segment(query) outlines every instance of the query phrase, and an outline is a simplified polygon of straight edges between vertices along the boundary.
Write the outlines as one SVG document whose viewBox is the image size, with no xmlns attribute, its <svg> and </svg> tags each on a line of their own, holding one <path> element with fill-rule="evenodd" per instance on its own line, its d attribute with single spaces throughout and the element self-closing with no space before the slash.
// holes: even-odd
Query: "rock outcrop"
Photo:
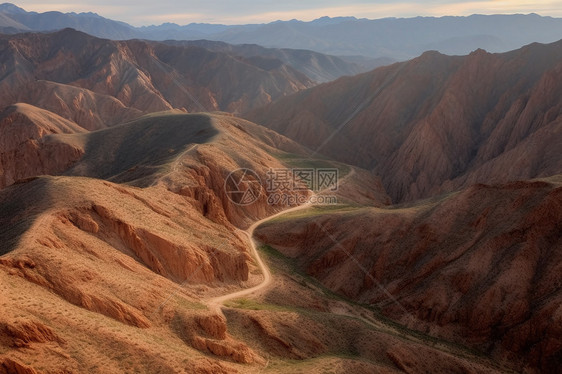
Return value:
<svg viewBox="0 0 562 374">
<path fill-rule="evenodd" d="M 39 374 L 36 370 L 20 362 L 13 360 L 9 358 L 4 359 L 0 360 L 0 374 Z"/>
<path fill-rule="evenodd" d="M 18 104 L 5 109 L 0 115 L 0 167 L 0 189 L 19 180 L 39 175 L 61 173 L 80 158 L 84 152 L 80 144 L 70 144 L 61 139 L 54 140 L 48 136 L 52 134 L 67 134 L 82 133 L 86 131 L 75 124 L 52 113 L 26 104 Z"/>
<path fill-rule="evenodd" d="M 42 343 L 50 342 L 65 343 L 52 329 L 37 321 L 17 320 L 15 321 L 0 321 L 0 329 L 11 341 L 12 346 L 17 348 L 28 347 L 33 342 Z"/>
<path fill-rule="evenodd" d="M 235 339 L 227 333 L 226 318 L 222 315 L 197 314 L 193 316 L 188 316 L 179 314 L 174 317 L 174 326 L 179 337 L 192 347 L 202 352 L 206 353 L 241 364 L 264 363 L 263 358 L 258 355 L 253 351 L 244 343 Z"/>
</svg>

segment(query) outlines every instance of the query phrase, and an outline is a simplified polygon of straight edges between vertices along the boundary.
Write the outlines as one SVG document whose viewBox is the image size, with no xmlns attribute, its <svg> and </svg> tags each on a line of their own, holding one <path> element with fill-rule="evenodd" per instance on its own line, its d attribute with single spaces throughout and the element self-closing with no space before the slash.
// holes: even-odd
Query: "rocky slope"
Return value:
<svg viewBox="0 0 562 374">
<path fill-rule="evenodd" d="M 562 216 L 562 178 L 558 176 L 546 180 L 515 182 L 503 185 L 476 185 L 460 192 L 436 199 L 388 209 L 350 207 L 332 211 L 319 210 L 266 223 L 256 230 L 256 236 L 293 260 L 300 271 L 316 278 L 326 287 L 353 300 L 379 308 L 383 313 L 409 327 L 475 348 L 504 362 L 517 371 L 555 373 L 559 369 L 562 350 L 561 312 Z"/>
<path fill-rule="evenodd" d="M 410 201 L 465 187 L 475 183 L 501 182 L 553 175 L 562 171 L 562 159 L 559 150 L 562 145 L 562 121 L 561 82 L 556 78 L 562 68 L 562 42 L 548 45 L 533 44 L 516 51 L 503 54 L 490 54 L 480 49 L 465 57 L 452 57 L 433 52 L 428 52 L 411 61 L 380 68 L 365 74 L 337 80 L 285 98 L 248 114 L 248 118 L 275 130 L 338 160 L 371 169 L 382 178 L 384 186 L 395 202 Z"/>
<path fill-rule="evenodd" d="M 0 368 L 12 374 L 17 366 L 33 373 L 60 372 L 82 372 L 115 373 L 133 370 L 145 372 L 235 372 L 233 362 L 253 363 L 254 354 L 243 344 L 226 335 L 222 338 L 237 343 L 229 355 L 234 358 L 223 363 L 208 358 L 206 349 L 195 343 L 195 338 L 206 335 L 204 328 L 196 329 L 190 325 L 197 322 L 197 312 L 204 310 L 199 292 L 210 286 L 230 285 L 235 287 L 256 281 L 248 278 L 251 265 L 243 239 L 231 229 L 206 219 L 185 197 L 161 191 L 142 190 L 93 179 L 70 177 L 41 177 L 25 184 L 9 187 L 0 192 L 2 252 L 0 267 L 2 294 L 0 325 Z M 181 332 L 184 327 L 194 334 L 193 340 L 184 341 Z"/>
<path fill-rule="evenodd" d="M 53 139 L 48 135 L 57 134 L 70 134 L 87 132 L 83 128 L 53 113 L 25 104 L 17 104 L 5 109 L 0 115 L 0 176 L 0 188 L 13 184 L 15 181 L 42 174 L 54 174 L 62 172 L 81 157 L 84 151 L 82 147 Z"/>
<path fill-rule="evenodd" d="M 52 111 L 68 119 L 85 120 L 77 123 L 83 127 L 100 127 L 99 121 L 118 122 L 136 112 L 146 113 L 174 108 L 182 108 L 188 111 L 202 111 L 223 110 L 235 112 L 266 104 L 277 98 L 311 86 L 313 82 L 303 74 L 284 64 L 276 64 L 269 66 L 259 59 L 252 61 L 221 52 L 213 52 L 203 48 L 193 47 L 170 46 L 153 42 L 133 41 L 116 42 L 92 37 L 68 28 L 51 34 L 25 34 L 0 37 L 0 59 L 2 63 L 0 71 L 0 101 L 3 107 L 22 101 Z M 46 90 L 58 93 L 52 96 L 38 95 Z M 111 120 L 113 114 L 117 114 L 117 118 Z M 79 104 L 88 104 L 86 109 Z"/>
<path fill-rule="evenodd" d="M 231 45 L 223 42 L 204 40 L 198 40 L 194 41 L 166 41 L 163 43 L 171 45 L 198 46 L 214 51 L 226 52 L 247 58 L 251 61 L 255 61 L 259 58 L 263 58 L 271 60 L 275 60 L 288 65 L 299 71 L 316 82 L 322 83 L 331 81 L 343 76 L 350 76 L 372 70 L 376 67 L 391 64 L 387 61 L 378 61 L 365 58 L 364 62 L 357 58 L 357 62 L 351 62 L 346 58 L 342 58 L 335 56 L 326 55 L 308 50 L 280 48 L 267 48 L 252 44 Z"/>
<path fill-rule="evenodd" d="M 129 123 L 90 133 L 51 113 L 25 105 L 18 105 L 4 112 L 3 130 L 16 141 L 15 133 L 33 144 L 43 142 L 45 132 L 56 143 L 73 145 L 80 151 L 64 176 L 27 178 L 0 191 L 0 275 L 2 287 L 0 303 L 0 372 L 120 372 L 134 370 L 146 372 L 238 372 L 235 366 L 246 365 L 251 370 L 265 361 L 243 342 L 227 334 L 224 318 L 207 311 L 201 300 L 206 296 L 256 284 L 261 278 L 248 251 L 247 238 L 236 228 L 281 208 L 266 203 L 265 187 L 261 183 L 249 186 L 264 194 L 253 205 L 239 208 L 226 194 L 225 181 L 230 171 L 245 166 L 264 176 L 269 167 L 284 167 L 269 153 L 303 152 L 298 145 L 268 130 L 230 116 L 169 113 L 148 116 Z M 16 154 L 16 159 L 33 175 L 32 164 Z M 42 154 L 32 156 L 41 166 L 49 166 Z M 53 162 L 62 160 L 56 154 Z"/>
<path fill-rule="evenodd" d="M 248 305 L 247 299 L 233 300 L 222 315 L 208 309 L 205 299 L 258 284 L 262 277 L 250 255 L 247 238 L 239 229 L 284 207 L 267 204 L 266 183 L 245 182 L 260 195 L 253 205 L 236 205 L 225 191 L 229 173 L 236 168 L 251 168 L 263 179 L 270 168 L 296 167 L 305 161 L 321 167 L 332 161 L 310 159 L 302 147 L 272 131 L 228 115 L 191 115 L 175 112 L 153 114 L 128 123 L 92 132 L 81 131 L 70 122 L 32 107 L 27 114 L 31 130 L 51 131 L 52 141 L 73 145 L 84 153 L 61 175 L 32 177 L 0 190 L 0 372 L 44 373 L 61 372 L 119 373 L 132 371 L 146 373 L 279 373 L 299 369 L 318 374 L 329 368 L 360 373 L 381 372 L 416 372 L 422 368 L 441 373 L 474 371 L 497 374 L 502 368 L 495 363 L 443 342 L 432 346 L 423 337 L 383 322 L 367 310 L 356 309 L 295 275 L 279 262 L 274 273 L 275 283 Z M 378 180 L 367 172 L 333 163 L 343 177 L 337 195 L 351 202 L 380 206 L 389 202 Z M 20 104 L 9 111 L 22 117 L 26 107 Z M 39 120 L 41 115 L 50 116 L 45 124 Z M 293 193 L 307 195 L 305 190 Z"/>
<path fill-rule="evenodd" d="M 133 371 L 144 373 L 281 373 L 305 369 L 318 374 L 329 368 L 342 372 L 369 373 L 375 371 L 389 373 L 418 372 L 421 367 L 436 373 L 465 372 L 500 373 L 500 369 L 493 363 L 465 352 L 451 351 L 451 347 L 433 347 L 410 333 L 363 322 L 358 315 L 331 313 L 348 304 L 336 301 L 282 268 L 275 272 L 279 282 L 263 294 L 264 300 L 251 303 L 244 299 L 233 302 L 222 314 L 211 313 L 203 302 L 207 296 L 249 286 L 259 277 L 252 269 L 243 238 L 238 232 L 205 218 L 190 199 L 158 187 L 140 189 L 89 178 L 71 177 L 43 177 L 0 191 L 0 238 L 10 251 L 0 257 L 0 372 L 48 373 L 53 372 L 80 373 L 117 373 Z"/>
</svg>

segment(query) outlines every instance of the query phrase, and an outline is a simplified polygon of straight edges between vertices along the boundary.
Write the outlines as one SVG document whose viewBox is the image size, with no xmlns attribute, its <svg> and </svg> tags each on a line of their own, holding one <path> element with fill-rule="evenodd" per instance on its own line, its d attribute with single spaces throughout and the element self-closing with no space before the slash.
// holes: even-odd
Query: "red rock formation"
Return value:
<svg viewBox="0 0 562 374">
<path fill-rule="evenodd" d="M 525 367 L 532 372 L 556 372 L 562 347 L 560 330 L 561 276 L 562 189 L 558 177 L 545 181 L 519 182 L 496 186 L 477 185 L 456 194 L 395 209 L 350 209 L 328 214 L 269 223 L 257 229 L 256 235 L 296 261 L 302 269 L 319 280 L 327 287 L 359 302 L 377 306 L 388 316 L 416 329 L 488 352 L 519 370 Z"/>
<path fill-rule="evenodd" d="M 533 44 L 513 52 L 501 54 L 489 54 L 481 49 L 463 57 L 442 55 L 436 52 L 428 52 L 413 60 L 377 69 L 369 73 L 340 79 L 285 98 L 248 114 L 248 118 L 338 160 L 370 169 L 380 176 L 387 191 L 395 202 L 411 201 L 479 183 L 494 183 L 554 175 L 562 171 L 561 147 L 562 105 L 559 99 L 562 94 L 562 86 L 557 78 L 561 73 L 562 42 L 548 45 Z"/>
<path fill-rule="evenodd" d="M 41 323 L 36 321 L 17 320 L 6 322 L 0 321 L 0 328 L 12 341 L 12 345 L 17 348 L 28 347 L 30 343 L 36 342 L 38 343 L 53 342 L 64 343 L 64 341 L 50 328 Z"/>
<path fill-rule="evenodd" d="M 15 102 L 32 103 L 36 106 L 56 114 L 79 125 L 83 128 L 92 131 L 130 121 L 141 116 L 145 111 L 125 106 L 120 100 L 108 95 L 100 94 L 85 88 L 43 80 L 35 80 L 28 83 L 13 94 L 10 100 Z"/>
<path fill-rule="evenodd" d="M 226 319 L 221 315 L 216 314 L 214 315 L 209 315 L 199 316 L 197 320 L 198 323 L 204 331 L 212 337 L 216 339 L 223 340 L 226 338 L 226 329 L 227 331 Z"/>
<path fill-rule="evenodd" d="M 284 64 L 276 68 L 267 70 L 256 64 L 224 52 L 212 52 L 203 48 L 191 46 L 174 46 L 144 41 L 113 41 L 98 39 L 70 29 L 66 29 L 52 34 L 27 34 L 0 37 L 0 53 L 2 57 L 0 88 L 0 108 L 22 101 L 51 111 L 74 121 L 84 128 L 97 129 L 137 117 L 142 113 L 149 113 L 176 108 L 191 111 L 203 111 L 224 110 L 239 112 L 266 104 L 277 98 L 311 86 L 313 82 L 301 73 Z"/>
<path fill-rule="evenodd" d="M 214 340 L 207 338 L 202 338 L 197 336 L 193 338 L 192 346 L 201 351 L 206 351 L 216 356 L 229 358 L 238 363 L 249 364 L 255 361 L 254 355 L 245 344 L 238 342 Z"/>
<path fill-rule="evenodd" d="M 80 133 L 86 131 L 80 127 L 54 114 L 26 104 L 18 104 L 4 110 L 0 115 L 0 131 L 2 135 L 0 139 L 0 189 L 13 183 L 17 180 L 43 174 L 59 173 L 65 170 L 82 156 L 84 150 L 78 145 L 66 143 L 58 139 L 51 139 L 46 135 L 55 134 L 61 134 Z"/>
<path fill-rule="evenodd" d="M 227 333 L 227 329 L 226 320 L 223 315 L 211 314 L 213 315 L 203 314 L 200 313 L 194 316 L 189 316 L 182 314 L 175 315 L 175 323 L 176 333 L 188 344 L 199 351 L 212 354 L 212 355 L 239 363 L 246 364 L 251 364 L 256 362 L 263 363 L 263 359 L 254 352 L 244 343 L 235 339 Z"/>
<path fill-rule="evenodd" d="M 39 374 L 36 370 L 28 366 L 17 361 L 13 360 L 9 358 L 4 359 L 0 360 L 0 374 Z"/>
</svg>

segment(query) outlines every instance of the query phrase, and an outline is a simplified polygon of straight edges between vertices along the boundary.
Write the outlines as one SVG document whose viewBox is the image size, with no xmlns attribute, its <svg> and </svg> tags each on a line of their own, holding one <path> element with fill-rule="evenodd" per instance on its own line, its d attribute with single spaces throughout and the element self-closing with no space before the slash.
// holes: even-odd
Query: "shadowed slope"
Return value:
<svg viewBox="0 0 562 374">
<path fill-rule="evenodd" d="M 50 204 L 50 197 L 46 190 L 45 181 L 39 181 L 20 189 L 20 186 L 15 186 L 10 190 L 0 190 L 0 198 L 2 209 L 0 209 L 0 240 L 1 244 L 0 256 L 10 252 L 16 248 L 23 234 L 31 227 L 33 223 L 40 214 L 47 210 Z M 30 199 L 29 196 L 36 197 L 41 197 L 38 199 Z"/>
<path fill-rule="evenodd" d="M 249 118 L 338 160 L 371 169 L 381 177 L 388 192 L 395 202 L 409 201 L 468 186 L 474 183 L 500 182 L 553 175 L 562 172 L 561 145 L 562 105 L 559 99 L 562 92 L 562 86 L 557 78 L 562 67 L 562 42 L 548 45 L 533 44 L 516 51 L 502 54 L 489 54 L 480 49 L 465 57 L 444 56 L 436 52 L 428 52 L 411 61 L 380 68 L 372 72 L 331 82 L 291 96 L 248 114 Z"/>
<path fill-rule="evenodd" d="M 128 174 L 119 179 L 119 174 L 128 171 L 135 171 L 134 175 L 139 177 L 145 174 L 153 174 L 158 168 L 170 162 L 192 145 L 210 142 L 218 133 L 218 129 L 213 126 L 211 117 L 206 115 L 165 114 L 153 114 L 141 118 L 129 123 L 84 135 L 85 155 L 79 162 L 66 172 L 67 175 L 79 175 L 103 179 L 111 179 L 118 182 L 130 182 L 132 177 Z"/>
<path fill-rule="evenodd" d="M 388 209 L 356 208 L 328 211 L 315 211 L 266 223 L 256 230 L 256 236 L 296 261 L 298 268 L 322 282 L 325 286 L 358 302 L 371 304 L 393 319 L 425 332 L 477 348 L 519 370 L 526 368 L 531 372 L 556 372 L 560 365 L 562 281 L 562 189 L 559 177 L 539 181 L 517 182 L 499 186 L 476 185 L 458 193 L 411 205 Z"/>
</svg>

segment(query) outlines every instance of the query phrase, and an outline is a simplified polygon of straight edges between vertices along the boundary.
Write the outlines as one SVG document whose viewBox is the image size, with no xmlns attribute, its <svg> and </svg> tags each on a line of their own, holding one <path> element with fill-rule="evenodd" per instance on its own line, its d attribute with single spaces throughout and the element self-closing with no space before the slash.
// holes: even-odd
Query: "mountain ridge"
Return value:
<svg viewBox="0 0 562 374">
<path fill-rule="evenodd" d="M 514 51 L 498 54 L 477 50 L 467 56 L 447 56 L 435 51 L 426 52 L 416 59 L 384 67 L 353 77 L 346 77 L 281 99 L 276 102 L 247 114 L 248 118 L 294 139 L 311 148 L 343 162 L 359 165 L 380 175 L 387 190 L 395 202 L 415 200 L 458 189 L 472 184 L 542 177 L 559 173 L 562 169 L 562 161 L 557 150 L 562 140 L 560 133 L 562 108 L 558 98 L 562 88 L 555 77 L 562 67 L 562 41 L 546 45 L 535 43 Z"/>
<path fill-rule="evenodd" d="M 135 27 L 122 22 L 109 20 L 95 14 L 85 13 L 76 14 L 55 12 L 43 13 L 17 11 L 11 13 L 14 4 L 6 4 L 2 13 L 6 19 L 0 19 L 0 27 L 9 32 L 17 31 L 18 25 L 24 25 L 26 30 L 43 31 L 72 27 L 99 37 L 115 39 L 189 40 L 207 39 L 235 44 L 256 44 L 272 48 L 307 49 L 330 55 L 345 56 L 360 55 L 372 58 L 388 58 L 396 60 L 406 60 L 417 56 L 427 49 L 437 49 L 446 54 L 466 54 L 477 48 L 484 48 L 493 52 L 503 52 L 521 47 L 532 42 L 554 42 L 562 32 L 562 19 L 531 14 L 497 15 L 485 15 L 430 17 L 367 19 L 351 17 L 323 17 L 307 22 L 295 20 L 246 25 L 224 25 L 193 23 L 184 26 L 168 23 L 157 26 Z M 279 38 L 280 27 L 286 32 Z M 434 35 L 448 35 L 438 38 Z"/>
<path fill-rule="evenodd" d="M 177 108 L 189 111 L 203 111 L 224 110 L 234 112 L 244 111 L 253 106 L 262 105 L 278 97 L 316 84 L 312 80 L 300 72 L 278 60 L 271 60 L 276 63 L 271 67 L 263 65 L 268 59 L 257 57 L 252 60 L 221 52 L 194 46 L 172 46 L 154 42 L 136 40 L 126 41 L 114 41 L 96 38 L 72 29 L 65 29 L 51 34 L 33 33 L 0 36 L 0 48 L 2 52 L 2 71 L 0 100 L 4 106 L 24 102 L 58 112 L 63 115 L 71 115 L 82 110 L 77 102 L 88 98 L 102 105 L 113 106 L 115 111 L 126 111 L 143 113 Z M 54 83 L 61 90 L 68 86 L 65 92 L 73 91 L 79 98 L 69 98 L 70 94 L 62 101 L 59 96 L 42 97 L 41 93 L 45 85 L 51 85 L 50 92 Z M 98 119 L 92 118 L 90 128 L 103 126 Z M 111 122 L 110 116 L 105 116 L 104 120 Z M 117 122 L 124 118 L 117 115 Z"/>
</svg>

